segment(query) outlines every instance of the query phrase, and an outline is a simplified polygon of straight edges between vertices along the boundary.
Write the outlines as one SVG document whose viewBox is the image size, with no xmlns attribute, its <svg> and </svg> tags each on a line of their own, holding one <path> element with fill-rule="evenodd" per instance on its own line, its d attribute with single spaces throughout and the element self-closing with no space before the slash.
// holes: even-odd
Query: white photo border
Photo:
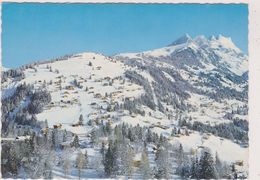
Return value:
<svg viewBox="0 0 260 180">
<path fill-rule="evenodd" d="M 2 0 L 2 2 L 11 2 L 24 3 L 28 2 L 35 3 L 149 3 L 161 3 L 174 4 L 185 3 L 208 4 L 231 4 L 238 4 L 242 3 L 244 4 L 248 4 L 249 12 L 248 37 L 249 71 L 249 179 L 256 180 L 260 180 L 260 140 L 257 138 L 260 138 L 260 1 L 256 0 L 156 0 L 96 0 L 92 1 L 86 0 Z M 2 66 L 2 52 L 0 48 L 1 59 L 0 63 Z M 2 16 L 2 4 L 0 10 L 1 18 Z M 1 39 L 2 37 L 2 25 L 0 31 L 1 33 Z M 2 24 L 2 17 L 0 20 L 1 26 Z M 0 41 L 0 47 L 2 46 L 2 41 Z M 1 124 L 0 127 L 1 130 Z M 229 150 L 232 151 L 232 149 Z"/>
</svg>

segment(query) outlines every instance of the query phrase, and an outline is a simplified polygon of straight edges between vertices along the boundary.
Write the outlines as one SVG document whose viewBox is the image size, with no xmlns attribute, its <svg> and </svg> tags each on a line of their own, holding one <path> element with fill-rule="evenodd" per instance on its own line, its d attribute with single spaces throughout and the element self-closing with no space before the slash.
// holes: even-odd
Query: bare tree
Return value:
<svg viewBox="0 0 260 180">
<path fill-rule="evenodd" d="M 81 174 L 83 167 L 84 169 L 85 161 L 85 156 L 80 150 L 79 152 L 76 159 L 76 166 L 78 170 L 78 174 L 79 180 L 81 178 Z"/>
<path fill-rule="evenodd" d="M 66 178 L 69 173 L 70 175 L 71 166 L 71 162 L 69 158 L 70 157 L 69 154 L 73 153 L 69 150 L 65 150 L 62 154 L 62 164 L 64 172 L 65 178 Z"/>
<path fill-rule="evenodd" d="M 64 159 L 63 164 L 63 168 L 65 177 L 65 179 L 70 172 L 71 164 L 71 163 L 69 159 Z"/>
</svg>

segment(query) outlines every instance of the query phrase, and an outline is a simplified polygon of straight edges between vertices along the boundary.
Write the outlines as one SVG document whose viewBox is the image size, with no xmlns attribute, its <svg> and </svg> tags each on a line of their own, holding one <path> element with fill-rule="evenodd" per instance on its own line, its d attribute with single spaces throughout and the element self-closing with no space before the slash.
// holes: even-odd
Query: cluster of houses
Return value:
<svg viewBox="0 0 260 180">
<path fill-rule="evenodd" d="M 98 79 L 93 80 L 96 82 L 101 82 L 103 86 L 109 86 L 116 82 L 117 88 L 113 92 L 102 94 L 99 92 L 95 92 L 94 86 L 86 87 L 85 91 L 89 94 L 93 94 L 93 97 L 97 100 L 89 103 L 94 112 L 89 113 L 89 120 L 91 120 L 97 124 L 99 124 L 101 120 L 104 120 L 111 123 L 113 114 L 112 112 L 116 110 L 116 106 L 119 106 L 119 101 L 125 99 L 123 90 L 125 86 L 125 80 L 120 76 L 114 78 L 108 77 L 110 76 L 105 76 L 105 77 Z M 66 78 L 62 75 L 55 78 L 58 80 L 52 83 L 56 85 L 56 88 L 61 88 L 62 85 L 64 91 L 62 92 L 60 101 L 56 102 L 52 102 L 45 108 L 50 109 L 55 106 L 64 107 L 68 107 L 68 105 L 79 104 L 79 100 L 75 97 L 76 98 L 69 98 L 73 94 L 78 94 L 79 85 L 82 86 L 82 83 L 87 82 L 87 78 L 84 78 L 80 76 L 75 75 L 71 75 L 72 78 L 74 78 L 74 82 L 66 85 L 62 84 L 63 81 L 64 83 Z M 59 129 L 63 128 L 61 123 L 53 125 L 53 129 Z M 135 89 L 131 88 L 127 88 L 127 91 L 132 91 L 141 90 L 140 86 L 139 88 Z M 47 134 L 49 130 L 48 128 L 43 128 L 42 131 L 43 134 Z M 74 123 L 70 125 L 73 127 L 81 126 L 82 124 L 78 123 Z M 103 68 L 100 66 L 96 66 L 95 69 L 100 70 Z M 92 73 L 89 78 L 90 79 L 96 75 Z M 126 97 L 130 100 L 134 100 L 134 97 Z M 120 115 L 125 115 L 123 111 Z M 128 86 L 132 86 L 132 82 Z M 108 60 L 113 61 L 112 58 Z M 160 126 L 164 129 L 166 127 Z M 132 116 L 136 116 L 133 113 Z"/>
</svg>

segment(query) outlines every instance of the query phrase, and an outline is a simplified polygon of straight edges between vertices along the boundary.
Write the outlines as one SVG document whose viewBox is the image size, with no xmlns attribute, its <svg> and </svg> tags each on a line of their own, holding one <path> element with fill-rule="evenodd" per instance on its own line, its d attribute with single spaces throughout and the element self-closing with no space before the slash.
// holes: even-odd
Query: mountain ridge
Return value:
<svg viewBox="0 0 260 180">
<path fill-rule="evenodd" d="M 209 64 L 213 64 L 219 62 L 219 66 L 223 67 L 230 70 L 234 73 L 240 76 L 247 71 L 248 61 L 248 57 L 241 52 L 234 44 L 231 39 L 220 35 L 216 38 L 211 38 L 211 41 L 203 36 L 198 36 L 193 39 L 190 36 L 186 35 L 176 40 L 177 41 L 170 46 L 168 46 L 157 49 L 146 51 L 139 53 L 122 53 L 115 56 L 116 57 L 135 58 L 139 58 L 143 57 L 147 59 L 158 58 L 166 58 L 171 59 L 171 56 L 185 50 L 190 52 L 188 52 L 187 56 L 193 56 L 196 52 L 199 59 L 207 59 L 203 63 Z M 187 60 L 190 57 L 186 57 Z"/>
</svg>

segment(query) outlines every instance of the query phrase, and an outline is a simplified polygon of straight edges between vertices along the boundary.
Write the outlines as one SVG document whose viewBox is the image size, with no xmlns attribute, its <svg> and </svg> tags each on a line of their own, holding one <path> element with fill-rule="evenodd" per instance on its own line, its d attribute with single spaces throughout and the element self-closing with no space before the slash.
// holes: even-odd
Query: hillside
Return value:
<svg viewBox="0 0 260 180">
<path fill-rule="evenodd" d="M 216 167 L 219 178 L 232 178 L 236 175 L 241 178 L 246 178 L 248 173 L 248 57 L 236 47 L 230 38 L 220 36 L 207 38 L 203 36 L 199 36 L 193 39 L 186 34 L 167 46 L 162 48 L 138 53 L 124 53 L 113 56 L 107 56 L 100 54 L 88 52 L 66 56 L 51 60 L 25 65 L 19 68 L 2 71 L 2 147 L 8 149 L 15 147 L 27 146 L 33 148 L 25 152 L 26 156 L 37 158 L 41 155 L 43 160 L 38 164 L 34 161 L 24 160 L 25 155 L 16 156 L 15 170 L 11 165 L 15 160 L 1 159 L 6 163 L 2 173 L 5 177 L 35 177 L 76 178 L 80 163 L 78 157 L 87 152 L 88 158 L 88 165 L 82 169 L 81 176 L 86 178 L 121 177 L 143 178 L 144 172 L 140 170 L 149 163 L 149 169 L 155 168 L 158 173 L 152 174 L 149 170 L 148 177 L 163 178 L 185 178 L 194 178 L 189 164 L 195 163 L 195 157 L 203 159 L 205 152 L 209 152 L 221 162 L 221 166 Z M 116 171 L 107 169 L 108 165 L 104 162 L 104 158 L 109 158 L 109 152 L 118 152 L 115 147 L 119 149 L 118 156 L 120 160 Z M 48 167 L 44 161 L 52 156 L 54 160 Z M 31 169 L 36 163 L 38 168 L 33 175 Z M 70 172 L 63 170 L 67 162 Z M 174 163 L 166 162 L 167 158 L 172 158 Z M 184 153 L 182 160 L 176 153 Z M 118 147 L 110 142 L 119 141 Z M 44 152 L 40 151 L 44 147 L 48 147 Z M 230 170 L 222 171 L 231 165 Z M 49 175 L 44 174 L 47 167 Z M 169 156 L 165 156 L 166 148 Z M 47 158 L 49 152 L 53 155 Z M 164 173 L 160 174 L 162 166 Z"/>
</svg>

